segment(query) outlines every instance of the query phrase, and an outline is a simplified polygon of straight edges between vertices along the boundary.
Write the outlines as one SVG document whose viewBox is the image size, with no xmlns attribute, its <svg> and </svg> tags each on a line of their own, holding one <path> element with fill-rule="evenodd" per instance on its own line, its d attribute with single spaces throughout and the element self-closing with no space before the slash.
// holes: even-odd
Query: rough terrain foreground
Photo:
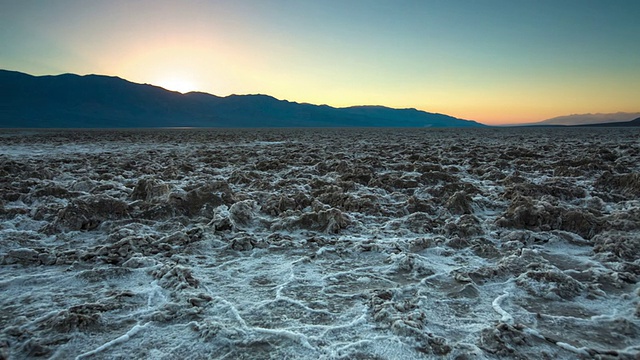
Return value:
<svg viewBox="0 0 640 360">
<path fill-rule="evenodd" d="M 354 129 L 242 130 L 4 131 L 0 134 L 0 359 L 211 359 L 503 359 L 637 359 L 640 352 L 640 131 L 636 129 L 553 129 L 358 130 Z"/>
</svg>

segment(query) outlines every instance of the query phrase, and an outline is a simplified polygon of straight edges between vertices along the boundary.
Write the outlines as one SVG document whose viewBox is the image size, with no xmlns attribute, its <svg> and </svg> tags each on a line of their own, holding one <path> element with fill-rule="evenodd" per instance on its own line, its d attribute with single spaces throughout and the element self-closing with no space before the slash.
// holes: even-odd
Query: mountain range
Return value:
<svg viewBox="0 0 640 360">
<path fill-rule="evenodd" d="M 556 117 L 539 122 L 528 124 L 525 125 L 551 125 L 574 126 L 599 125 L 603 125 L 611 123 L 625 123 L 640 117 L 640 113 L 636 113 L 616 112 L 618 113 L 575 114 Z"/>
<path fill-rule="evenodd" d="M 614 127 L 619 126 L 637 126 L 630 122 L 636 118 L 640 118 L 640 113 L 634 113 L 618 112 L 616 113 L 579 114 L 559 116 L 549 119 L 532 123 L 518 124 L 518 126 L 599 126 L 610 126 Z"/>
<path fill-rule="evenodd" d="M 640 117 L 630 121 L 612 122 L 599 123 L 591 124 L 580 125 L 576 125 L 574 126 L 587 127 L 640 127 Z"/>
<path fill-rule="evenodd" d="M 380 106 L 358 106 L 341 108 L 280 100 L 267 95 L 233 95 L 222 97 L 200 92 L 178 93 L 154 85 L 133 83 L 117 77 L 97 75 L 84 75 L 67 74 L 52 76 L 34 76 L 14 71 L 0 70 L 0 127 L 9 128 L 135 128 L 158 127 L 482 127 L 487 126 L 474 121 L 459 119 L 451 116 L 412 109 L 396 109 Z"/>
</svg>

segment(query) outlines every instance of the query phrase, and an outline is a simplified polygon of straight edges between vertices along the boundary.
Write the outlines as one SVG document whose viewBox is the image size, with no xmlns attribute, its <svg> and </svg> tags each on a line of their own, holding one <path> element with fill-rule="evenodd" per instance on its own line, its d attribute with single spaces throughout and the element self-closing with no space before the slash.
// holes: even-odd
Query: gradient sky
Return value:
<svg viewBox="0 0 640 360">
<path fill-rule="evenodd" d="M 0 0 L 0 68 L 38 75 L 67 73 L 115 75 L 135 82 L 149 83 L 180 91 L 199 90 L 219 95 L 261 93 L 292 101 L 339 106 L 374 104 L 395 107 L 412 107 L 492 124 L 526 122 L 575 113 L 640 112 L 640 1 L 636 0 L 343 0 L 179 0 Z"/>
</svg>

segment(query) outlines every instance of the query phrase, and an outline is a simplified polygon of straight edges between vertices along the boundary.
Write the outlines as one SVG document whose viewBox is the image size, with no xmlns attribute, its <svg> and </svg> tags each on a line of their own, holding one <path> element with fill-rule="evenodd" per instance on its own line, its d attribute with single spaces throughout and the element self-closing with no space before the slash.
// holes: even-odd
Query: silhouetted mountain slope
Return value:
<svg viewBox="0 0 640 360">
<path fill-rule="evenodd" d="M 627 122 L 639 116 L 640 116 L 640 113 L 632 113 L 619 112 L 615 113 L 576 114 L 560 116 L 534 123 L 526 124 L 527 125 L 551 125 L 574 126 L 610 123 Z"/>
<path fill-rule="evenodd" d="M 447 115 L 430 113 L 413 109 L 394 109 L 378 106 L 361 106 L 345 108 L 335 108 L 325 105 L 304 104 L 281 100 L 265 95 L 233 95 L 224 97 L 198 92 L 182 94 L 151 85 L 133 83 L 120 78 L 95 75 L 80 76 L 71 74 L 52 76 L 34 76 L 12 71 L 0 70 L 0 127 L 81 128 L 85 127 L 104 128 L 129 127 L 352 127 L 480 127 L 485 125 L 472 121 L 458 119 Z"/>
<path fill-rule="evenodd" d="M 572 128 L 595 127 L 640 127 L 640 117 L 633 120 L 628 121 L 612 122 L 596 123 L 590 124 L 568 125 L 562 125 L 536 124 L 532 125 L 528 124 L 517 126 L 514 127 L 544 128 Z"/>
<path fill-rule="evenodd" d="M 578 125 L 581 127 L 640 127 L 640 117 L 630 121 L 607 123 L 594 124 L 582 125 Z"/>
</svg>

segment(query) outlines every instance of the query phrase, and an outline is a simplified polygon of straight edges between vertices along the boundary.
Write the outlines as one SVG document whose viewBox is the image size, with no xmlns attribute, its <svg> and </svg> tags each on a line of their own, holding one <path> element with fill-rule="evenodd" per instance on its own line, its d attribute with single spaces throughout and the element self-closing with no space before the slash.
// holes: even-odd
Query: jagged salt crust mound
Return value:
<svg viewBox="0 0 640 360">
<path fill-rule="evenodd" d="M 541 359 L 634 359 L 640 357 L 640 133 L 632 129 L 386 129 L 213 130 L 40 131 L 34 132 L 3 131 L 0 141 L 0 359 L 107 359 L 118 358 L 253 359 L 276 358 L 317 359 Z"/>
</svg>

